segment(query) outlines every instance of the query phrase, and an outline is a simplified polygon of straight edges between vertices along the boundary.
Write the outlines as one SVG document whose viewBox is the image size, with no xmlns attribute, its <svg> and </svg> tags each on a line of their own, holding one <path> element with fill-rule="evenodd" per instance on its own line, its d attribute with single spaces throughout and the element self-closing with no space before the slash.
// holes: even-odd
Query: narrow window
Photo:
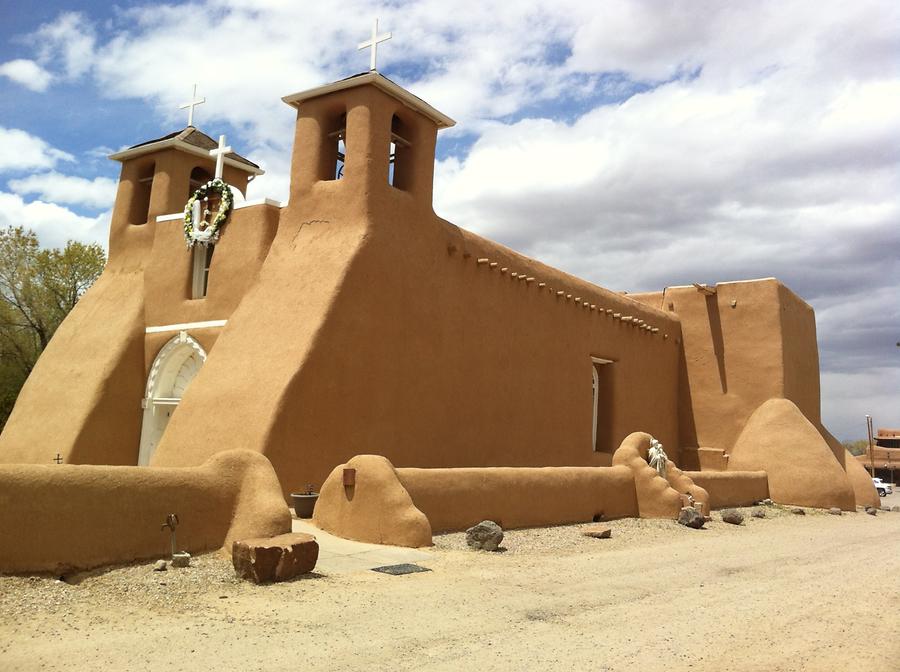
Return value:
<svg viewBox="0 0 900 672">
<path fill-rule="evenodd" d="M 592 357 L 592 446 L 594 451 L 605 452 L 612 452 L 612 446 L 613 370 L 613 360 Z"/>
<path fill-rule="evenodd" d="M 155 171 L 155 163 L 149 163 L 139 171 L 137 181 L 135 185 L 128 214 L 128 220 L 129 224 L 138 225 L 148 223 L 149 217 L 150 201 L 153 179 Z"/>
<path fill-rule="evenodd" d="M 204 245 L 195 245 L 193 249 L 192 299 L 197 299 L 204 298 L 208 291 L 209 275 L 214 249 L 214 245 L 202 246 Z"/>
<path fill-rule="evenodd" d="M 346 157 L 346 114 L 342 113 L 333 117 L 325 126 L 326 132 L 321 159 L 320 172 L 320 179 L 324 181 L 339 180 L 344 176 Z"/>
<path fill-rule="evenodd" d="M 411 153 L 412 145 L 408 138 L 410 137 L 410 128 L 395 114 L 392 118 L 388 178 L 388 183 L 396 188 L 405 190 L 409 188 L 411 177 Z"/>
</svg>

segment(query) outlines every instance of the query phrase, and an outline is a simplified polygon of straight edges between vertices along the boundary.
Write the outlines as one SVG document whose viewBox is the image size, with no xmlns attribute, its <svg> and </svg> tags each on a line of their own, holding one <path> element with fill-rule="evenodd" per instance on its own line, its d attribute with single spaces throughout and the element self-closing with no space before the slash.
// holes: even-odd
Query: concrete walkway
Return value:
<svg viewBox="0 0 900 672">
<path fill-rule="evenodd" d="M 307 520 L 292 518 L 292 531 L 314 535 L 319 545 L 319 554 L 317 564 L 314 571 L 325 575 L 365 571 L 377 567 L 405 563 L 416 563 L 433 558 L 432 553 L 410 548 L 357 542 L 337 537 L 321 530 Z"/>
</svg>

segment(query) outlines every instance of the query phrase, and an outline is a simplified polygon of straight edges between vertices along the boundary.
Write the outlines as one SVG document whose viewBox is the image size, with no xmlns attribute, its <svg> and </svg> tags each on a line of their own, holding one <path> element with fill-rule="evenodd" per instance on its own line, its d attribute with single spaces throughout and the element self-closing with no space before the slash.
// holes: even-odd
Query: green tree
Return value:
<svg viewBox="0 0 900 672">
<path fill-rule="evenodd" d="M 41 249 L 35 233 L 20 226 L 0 230 L 0 429 L 5 424 L 21 388 L 36 362 L 62 321 L 102 271 L 106 260 L 103 248 L 96 244 L 87 245 L 70 240 L 63 249 Z"/>
<path fill-rule="evenodd" d="M 844 446 L 850 453 L 852 455 L 856 456 L 864 454 L 868 451 L 868 441 L 864 439 L 852 441 L 844 441 L 842 442 Z"/>
</svg>

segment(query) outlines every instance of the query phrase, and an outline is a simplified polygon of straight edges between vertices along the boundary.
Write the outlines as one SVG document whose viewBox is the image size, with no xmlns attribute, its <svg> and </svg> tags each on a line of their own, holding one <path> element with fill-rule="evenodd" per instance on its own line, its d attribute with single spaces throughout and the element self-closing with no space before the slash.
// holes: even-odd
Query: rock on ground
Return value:
<svg viewBox="0 0 900 672">
<path fill-rule="evenodd" d="M 190 566 L 191 556 L 188 552 L 181 552 L 173 555 L 171 562 L 172 566 L 176 568 L 185 568 Z"/>
<path fill-rule="evenodd" d="M 153 570 L 159 572 L 163 571 L 167 571 L 167 564 L 165 560 L 158 560 L 155 564 Z"/>
<path fill-rule="evenodd" d="M 724 522 L 735 525 L 739 525 L 743 523 L 744 517 L 741 513 L 733 509 L 727 509 L 721 512 L 721 518 Z"/>
<path fill-rule="evenodd" d="M 312 534 L 290 533 L 269 538 L 257 538 L 234 542 L 232 549 L 232 561 L 236 572 L 240 577 L 258 583 L 285 581 L 313 570 L 318 558 L 319 547 Z"/>
<path fill-rule="evenodd" d="M 803 508 L 797 507 L 791 509 L 791 512 L 796 515 L 806 515 L 806 511 Z"/>
<path fill-rule="evenodd" d="M 877 509 L 871 506 L 866 506 L 865 511 L 866 513 L 872 516 L 876 516 L 877 514 Z"/>
<path fill-rule="evenodd" d="M 503 531 L 499 525 L 492 521 L 484 521 L 466 530 L 466 540 L 469 547 L 478 550 L 497 551 L 503 541 L 504 535 Z"/>
<path fill-rule="evenodd" d="M 765 510 L 761 509 L 754 509 L 751 513 L 752 517 L 761 519 L 766 517 L 766 515 Z"/>
<path fill-rule="evenodd" d="M 703 515 L 694 507 L 683 507 L 680 512 L 677 521 L 680 524 L 696 529 L 702 528 L 706 521 Z"/>
<path fill-rule="evenodd" d="M 583 536 L 600 539 L 606 539 L 611 538 L 611 528 L 601 525 L 594 525 L 583 528 L 581 532 Z"/>
<path fill-rule="evenodd" d="M 842 515 L 842 511 L 840 508 L 836 507 L 831 507 L 828 511 L 829 514 L 838 516 Z"/>
</svg>

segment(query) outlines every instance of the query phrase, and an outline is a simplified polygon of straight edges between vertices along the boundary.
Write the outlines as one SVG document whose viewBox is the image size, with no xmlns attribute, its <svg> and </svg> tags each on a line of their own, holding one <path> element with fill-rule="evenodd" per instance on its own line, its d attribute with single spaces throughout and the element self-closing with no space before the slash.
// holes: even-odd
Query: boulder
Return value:
<svg viewBox="0 0 900 672">
<path fill-rule="evenodd" d="M 754 509 L 751 513 L 752 517 L 761 519 L 766 517 L 766 513 L 765 510 L 761 509 Z"/>
<path fill-rule="evenodd" d="M 881 506 L 880 509 L 881 511 L 886 512 L 890 512 L 891 510 L 891 508 L 887 506 Z"/>
<path fill-rule="evenodd" d="M 866 513 L 872 516 L 876 516 L 877 515 L 877 511 L 876 507 L 868 506 L 864 509 Z"/>
<path fill-rule="evenodd" d="M 155 564 L 153 570 L 159 572 L 163 571 L 167 571 L 167 564 L 165 560 L 158 560 Z"/>
<path fill-rule="evenodd" d="M 732 509 L 727 509 L 721 512 L 721 517 L 722 521 L 731 524 L 736 525 L 740 525 L 744 522 L 744 517 L 741 513 L 736 510 Z"/>
<path fill-rule="evenodd" d="M 318 557 L 319 547 L 313 536 L 308 534 L 289 533 L 269 538 L 257 538 L 234 542 L 232 548 L 232 558 L 235 571 L 240 577 L 258 584 L 263 583 L 284 581 L 314 570 Z"/>
<path fill-rule="evenodd" d="M 173 554 L 171 562 L 172 567 L 179 568 L 185 568 L 190 566 L 191 557 L 190 553 L 184 552 L 180 552 Z"/>
<path fill-rule="evenodd" d="M 468 546 L 476 550 L 497 551 L 503 541 L 504 535 L 503 531 L 499 525 L 492 521 L 484 521 L 466 530 L 466 539 Z"/>
<path fill-rule="evenodd" d="M 891 511 L 894 512 L 900 512 L 900 506 L 896 506 L 896 505 L 891 507 Z"/>
<path fill-rule="evenodd" d="M 835 507 L 831 507 L 830 509 L 829 507 L 828 513 L 832 515 L 841 516 L 843 512 L 840 508 Z"/>
<path fill-rule="evenodd" d="M 706 521 L 705 517 L 694 507 L 683 507 L 680 512 L 677 521 L 679 524 L 696 529 L 702 528 Z"/>
<path fill-rule="evenodd" d="M 791 512 L 796 515 L 806 515 L 806 511 L 803 508 L 797 507 L 791 509 Z"/>
<path fill-rule="evenodd" d="M 582 535 L 588 537 L 599 539 L 607 539 L 611 537 L 611 528 L 601 525 L 592 525 L 582 529 Z"/>
</svg>

